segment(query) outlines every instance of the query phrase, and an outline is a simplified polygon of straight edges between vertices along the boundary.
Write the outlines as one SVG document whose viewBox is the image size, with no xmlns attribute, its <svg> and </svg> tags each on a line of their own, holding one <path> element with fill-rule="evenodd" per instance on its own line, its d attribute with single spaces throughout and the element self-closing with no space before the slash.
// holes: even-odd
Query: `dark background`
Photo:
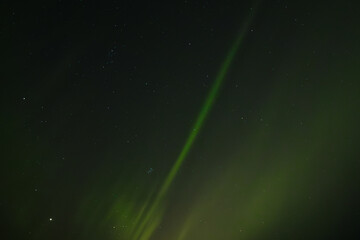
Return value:
<svg viewBox="0 0 360 240">
<path fill-rule="evenodd" d="M 153 228 L 146 226 L 150 234 L 143 233 L 139 239 L 344 239 L 358 236 L 360 211 L 358 205 L 359 195 L 360 49 L 359 4 L 355 1 L 262 1 L 257 5 L 251 1 L 84 1 L 2 1 L 0 5 L 1 76 L 0 103 L 0 181 L 0 222 L 2 239 L 137 239 L 134 235 L 138 228 L 136 222 L 143 208 L 148 210 L 166 176 L 180 153 L 229 50 L 250 13 L 254 16 L 205 122 L 159 209 L 154 214 Z"/>
</svg>

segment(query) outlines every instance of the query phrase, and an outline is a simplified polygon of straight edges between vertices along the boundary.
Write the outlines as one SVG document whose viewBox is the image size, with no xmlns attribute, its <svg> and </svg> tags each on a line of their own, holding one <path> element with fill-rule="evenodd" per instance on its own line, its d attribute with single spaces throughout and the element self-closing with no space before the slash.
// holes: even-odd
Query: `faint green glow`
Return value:
<svg viewBox="0 0 360 240">
<path fill-rule="evenodd" d="M 154 222 L 159 222 L 162 215 L 163 209 L 161 208 L 161 204 L 173 181 L 190 150 L 212 107 L 231 64 L 238 50 L 241 43 L 242 43 L 254 14 L 251 13 L 245 24 L 231 48 L 224 61 L 201 110 L 197 117 L 195 122 L 183 148 L 166 178 L 153 202 L 134 234 L 134 239 L 139 239 L 144 240 L 150 238 L 155 228 Z"/>
</svg>

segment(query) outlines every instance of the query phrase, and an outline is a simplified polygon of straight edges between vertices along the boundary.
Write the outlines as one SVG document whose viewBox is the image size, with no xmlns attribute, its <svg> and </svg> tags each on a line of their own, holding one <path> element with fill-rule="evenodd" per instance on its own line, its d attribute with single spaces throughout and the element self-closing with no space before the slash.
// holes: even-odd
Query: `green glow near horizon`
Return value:
<svg viewBox="0 0 360 240">
<path fill-rule="evenodd" d="M 220 69 L 201 110 L 197 117 L 195 122 L 189 135 L 186 141 L 184 146 L 161 187 L 151 206 L 144 217 L 134 234 L 134 239 L 146 240 L 150 238 L 155 228 L 154 223 L 150 223 L 150 220 L 153 219 L 157 222 L 159 221 L 158 211 L 162 211 L 159 208 L 168 190 L 179 170 L 190 150 L 211 109 L 218 94 L 220 88 L 225 78 L 231 64 L 248 30 L 251 20 L 253 17 L 254 13 L 252 12 L 247 20 L 244 25 L 242 29 L 227 55 L 227 56 Z M 158 214 L 155 217 L 154 214 Z M 149 226 L 148 229 L 145 227 Z"/>
</svg>

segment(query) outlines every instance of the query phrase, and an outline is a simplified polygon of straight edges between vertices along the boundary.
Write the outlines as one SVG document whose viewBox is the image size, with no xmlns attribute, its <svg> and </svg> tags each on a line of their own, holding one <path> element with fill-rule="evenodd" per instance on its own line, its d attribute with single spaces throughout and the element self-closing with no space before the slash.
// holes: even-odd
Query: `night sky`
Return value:
<svg viewBox="0 0 360 240">
<path fill-rule="evenodd" d="M 356 239 L 360 226 L 360 10 L 358 1 L 138 1 L 49 1 L 6 1 L 0 3 L 0 41 L 1 45 L 0 90 L 0 239 L 67 240 L 177 240 Z"/>
</svg>

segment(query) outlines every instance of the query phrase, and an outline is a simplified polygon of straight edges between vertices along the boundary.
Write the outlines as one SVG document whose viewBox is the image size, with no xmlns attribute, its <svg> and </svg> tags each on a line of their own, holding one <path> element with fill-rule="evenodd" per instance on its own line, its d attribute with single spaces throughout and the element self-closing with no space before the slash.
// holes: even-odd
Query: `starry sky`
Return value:
<svg viewBox="0 0 360 240">
<path fill-rule="evenodd" d="M 360 153 L 358 144 L 360 140 L 360 27 L 359 4 L 354 1 L 184 1 L 94 1 L 88 0 L 64 1 L 7 1 L 0 2 L 1 27 L 0 150 L 0 239 L 156 240 L 343 239 L 347 236 L 357 236 L 360 225 L 359 188 Z"/>
</svg>

